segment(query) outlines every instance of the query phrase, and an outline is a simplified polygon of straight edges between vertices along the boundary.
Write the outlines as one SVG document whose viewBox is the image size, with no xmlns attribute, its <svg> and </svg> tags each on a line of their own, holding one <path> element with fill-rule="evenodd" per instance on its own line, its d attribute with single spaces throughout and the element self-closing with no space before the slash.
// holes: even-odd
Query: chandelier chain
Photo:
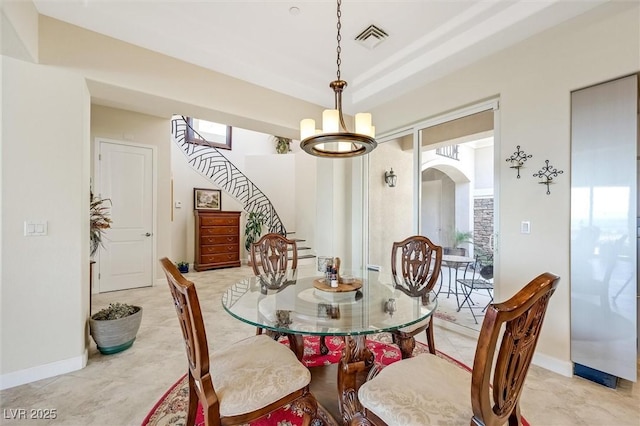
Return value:
<svg viewBox="0 0 640 426">
<path fill-rule="evenodd" d="M 337 0 L 337 50 L 336 48 L 337 56 L 337 80 L 341 80 L 340 75 L 341 55 L 340 57 L 341 51 L 341 44 L 340 46 L 341 38 L 341 0 Z"/>
</svg>

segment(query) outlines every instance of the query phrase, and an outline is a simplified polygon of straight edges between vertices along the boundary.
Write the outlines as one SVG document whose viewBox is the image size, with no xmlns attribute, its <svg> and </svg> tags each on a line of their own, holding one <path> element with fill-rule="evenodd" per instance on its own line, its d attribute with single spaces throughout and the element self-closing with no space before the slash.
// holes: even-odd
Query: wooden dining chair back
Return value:
<svg viewBox="0 0 640 426">
<path fill-rule="evenodd" d="M 317 417 L 317 402 L 309 392 L 310 373 L 287 348 L 265 336 L 253 336 L 219 351 L 210 356 L 202 312 L 194 283 L 184 278 L 172 261 L 165 257 L 160 262 L 167 279 L 182 332 L 188 361 L 188 373 L 189 393 L 186 426 L 194 426 L 199 401 L 203 409 L 205 426 L 236 425 L 248 423 L 288 404 L 293 404 L 295 409 L 304 413 L 305 425 Z"/>
<path fill-rule="evenodd" d="M 486 425 L 513 424 L 521 424 L 519 401 L 523 387 L 537 344 L 550 299 L 556 289 L 560 278 L 550 273 L 544 273 L 533 280 L 507 301 L 490 305 L 486 312 L 476 349 L 472 374 L 471 399 L 473 418 Z"/>
<path fill-rule="evenodd" d="M 250 254 L 251 261 L 254 274 L 260 277 L 270 289 L 277 289 L 283 285 L 286 280 L 290 279 L 289 274 L 297 269 L 298 258 L 296 241 L 285 237 L 277 233 L 268 233 L 263 236 L 256 242 L 251 245 Z"/>
<path fill-rule="evenodd" d="M 435 244 L 425 236 L 415 235 L 398 242 L 394 242 L 391 255 L 391 266 L 392 276 L 396 288 L 408 295 L 416 297 L 426 294 L 432 291 L 439 277 L 440 273 L 443 252 L 442 247 Z"/>
<path fill-rule="evenodd" d="M 207 411 L 214 413 L 218 412 L 218 399 L 210 379 L 209 368 L 209 359 L 208 344 L 203 322 L 201 310 L 195 287 L 192 282 L 185 279 L 174 264 L 167 258 L 162 258 L 161 264 L 166 276 L 183 336 L 189 367 L 188 375 L 189 383 L 189 404 L 187 414 L 187 426 L 195 423 L 196 413 L 198 400 L 202 401 L 206 416 Z"/>
<path fill-rule="evenodd" d="M 391 270 L 395 288 L 411 296 L 422 299 L 424 303 L 428 303 L 430 295 L 436 284 L 440 275 L 443 251 L 442 247 L 435 244 L 425 236 L 415 235 L 398 242 L 393 242 L 391 257 Z M 433 315 L 427 319 L 407 327 L 401 328 L 392 332 L 393 341 L 399 346 L 403 358 L 411 357 L 415 346 L 415 336 L 425 330 L 430 353 L 436 354 L 433 327 Z"/>
<path fill-rule="evenodd" d="M 491 304 L 487 309 L 480 333 L 471 374 L 449 360 L 432 354 L 422 354 L 412 358 L 399 361 L 386 367 L 359 388 L 358 397 L 364 411 L 355 415 L 351 426 L 413 424 L 466 424 L 471 416 L 470 425 L 522 425 L 519 401 L 550 299 L 558 285 L 559 277 L 550 273 L 544 273 L 535 278 L 505 302 Z"/>
</svg>

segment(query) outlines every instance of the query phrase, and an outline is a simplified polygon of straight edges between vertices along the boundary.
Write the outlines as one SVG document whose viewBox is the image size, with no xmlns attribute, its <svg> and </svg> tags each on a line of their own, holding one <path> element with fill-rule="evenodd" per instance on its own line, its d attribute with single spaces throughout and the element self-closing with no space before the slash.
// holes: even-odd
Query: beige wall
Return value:
<svg viewBox="0 0 640 426">
<path fill-rule="evenodd" d="M 93 102 L 110 106 L 125 108 L 160 116 L 169 117 L 176 113 L 187 115 L 274 135 L 297 138 L 299 121 L 303 117 L 321 116 L 322 109 L 318 106 L 247 83 L 229 76 L 217 73 L 71 25 L 48 17 L 40 16 L 40 59 L 43 64 L 63 67 L 82 74 L 87 78 Z"/>
<path fill-rule="evenodd" d="M 569 262 L 570 150 L 570 91 L 640 70 L 639 4 L 617 3 L 603 6 L 568 23 L 539 35 L 456 73 L 412 92 L 372 111 L 377 125 L 385 128 L 414 122 L 497 96 L 500 100 L 500 120 L 496 132 L 500 140 L 500 149 L 495 158 L 499 160 L 498 227 L 496 275 L 498 300 L 509 297 L 533 277 L 544 271 L 551 271 L 561 276 L 561 285 L 551 301 L 535 361 L 564 374 L 571 374 L 569 311 L 570 295 Z M 551 195 L 546 195 L 544 188 L 531 175 L 542 167 L 546 159 L 565 172 L 551 188 Z M 516 179 L 504 160 L 515 150 L 516 144 L 533 156 L 521 171 L 522 179 Z M 525 235 L 518 233 L 521 220 L 531 221 L 531 234 Z"/>
<path fill-rule="evenodd" d="M 39 50 L 38 41 L 38 13 L 34 5 L 29 1 L 3 0 L 0 4 L 1 13 L 0 14 L 1 23 L 0 28 L 0 51 L 5 55 L 31 62 L 36 61 L 37 63 Z"/>
<path fill-rule="evenodd" d="M 156 216 L 155 232 L 154 232 L 157 257 L 171 256 L 171 205 L 170 192 L 171 178 L 170 121 L 167 119 L 129 111 L 96 105 L 92 105 L 90 122 L 91 128 L 91 153 L 92 163 L 95 158 L 96 138 L 104 138 L 127 143 L 151 146 L 155 147 L 157 155 L 157 164 L 154 165 L 157 173 L 155 206 Z M 153 263 L 154 280 L 159 280 L 163 277 L 162 272 L 158 267 L 157 263 Z M 92 167 L 92 177 L 95 169 Z M 94 291 L 98 288 L 96 284 Z"/>
<path fill-rule="evenodd" d="M 378 265 L 388 272 L 390 267 L 391 249 L 393 242 L 402 240 L 414 234 L 413 201 L 414 181 L 412 173 L 413 167 L 413 151 L 403 151 L 398 140 L 394 140 L 379 145 L 377 149 L 369 155 L 369 195 L 368 199 L 369 243 L 369 264 Z M 392 167 L 398 177 L 396 187 L 388 187 L 384 180 L 385 171 L 389 171 Z"/>
<path fill-rule="evenodd" d="M 88 343 L 87 320 L 89 309 L 89 94 L 83 79 L 79 75 L 2 56 L 2 248 L 0 260 L 0 321 L 2 325 L 0 361 L 0 389 L 83 368 L 86 363 Z M 24 236 L 23 223 L 27 221 L 47 221 L 48 231 L 46 236 Z"/>
</svg>

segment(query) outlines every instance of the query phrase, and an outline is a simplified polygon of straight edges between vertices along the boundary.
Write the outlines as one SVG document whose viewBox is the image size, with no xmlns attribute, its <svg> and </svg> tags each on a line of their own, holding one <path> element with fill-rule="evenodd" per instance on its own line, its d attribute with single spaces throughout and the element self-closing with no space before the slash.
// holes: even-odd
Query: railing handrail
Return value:
<svg viewBox="0 0 640 426">
<path fill-rule="evenodd" d="M 243 209 L 248 212 L 254 212 L 262 214 L 266 217 L 269 231 L 286 235 L 286 229 L 269 198 L 219 150 L 208 141 L 192 127 L 184 116 L 172 119 L 172 132 L 175 141 L 181 148 L 193 168 L 197 170 L 215 183 L 228 194 L 243 204 Z M 216 179 L 216 168 L 221 170 L 222 166 L 204 166 L 211 174 L 206 173 L 205 170 L 200 170 L 199 165 L 206 164 L 214 161 L 214 157 L 222 160 L 226 173 L 220 176 L 225 178 Z M 186 136 L 187 127 L 197 134 L 204 143 L 196 144 L 190 143 Z M 184 130 L 178 128 L 184 125 Z M 227 176 L 232 176 L 228 180 Z"/>
</svg>

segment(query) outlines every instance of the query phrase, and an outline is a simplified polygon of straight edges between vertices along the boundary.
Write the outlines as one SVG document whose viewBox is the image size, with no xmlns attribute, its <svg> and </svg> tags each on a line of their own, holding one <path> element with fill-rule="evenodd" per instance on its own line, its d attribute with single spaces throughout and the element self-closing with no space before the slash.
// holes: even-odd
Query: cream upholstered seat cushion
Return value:
<svg viewBox="0 0 640 426">
<path fill-rule="evenodd" d="M 240 341 L 219 351 L 214 351 L 211 355 L 211 375 L 215 389 L 220 401 L 219 411 L 221 416 L 227 417 L 251 412 L 266 406 L 310 384 L 311 376 L 309 370 L 301 364 L 291 350 L 286 346 L 273 340 L 265 335 L 256 335 Z"/>
<path fill-rule="evenodd" d="M 471 402 L 471 374 L 451 362 L 431 354 L 422 354 L 415 357 L 396 362 L 386 367 L 375 377 L 361 386 L 358 393 L 359 400 L 363 406 L 388 424 L 395 426 L 458 425 L 469 424 L 472 415 Z"/>
</svg>

